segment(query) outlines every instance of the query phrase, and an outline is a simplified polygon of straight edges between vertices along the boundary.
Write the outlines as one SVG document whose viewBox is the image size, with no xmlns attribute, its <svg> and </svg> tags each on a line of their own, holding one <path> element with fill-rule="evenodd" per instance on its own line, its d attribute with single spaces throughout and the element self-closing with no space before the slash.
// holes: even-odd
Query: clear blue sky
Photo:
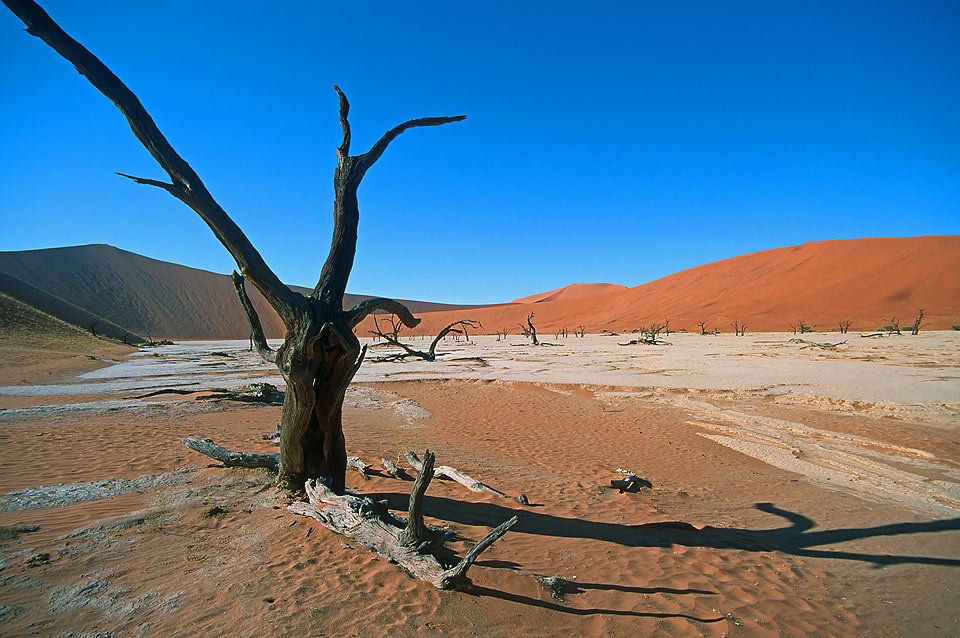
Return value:
<svg viewBox="0 0 960 638">
<path fill-rule="evenodd" d="M 745 253 L 821 239 L 960 234 L 960 13 L 959 2 L 413 2 L 139 2 L 51 0 L 41 3 L 66 31 L 97 55 L 134 90 L 167 136 L 285 282 L 313 286 L 330 243 L 334 155 L 340 136 L 333 82 L 352 100 L 353 152 L 363 151 L 388 128 L 414 116 L 468 114 L 465 122 L 407 132 L 395 141 L 361 186 L 360 240 L 349 291 L 448 302 L 498 302 L 576 282 L 607 282 L 638 285 L 682 269 Z M 5 9 L 0 6 L 0 251 L 105 242 L 146 256 L 228 273 L 233 261 L 193 212 L 164 192 L 117 177 L 115 171 L 161 179 L 163 173 L 132 135 L 119 111 Z"/>
</svg>

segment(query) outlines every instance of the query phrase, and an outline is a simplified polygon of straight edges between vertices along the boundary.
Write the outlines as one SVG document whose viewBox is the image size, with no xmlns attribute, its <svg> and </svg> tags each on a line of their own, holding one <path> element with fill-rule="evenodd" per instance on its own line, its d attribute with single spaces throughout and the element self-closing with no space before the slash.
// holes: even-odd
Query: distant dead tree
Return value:
<svg viewBox="0 0 960 638">
<path fill-rule="evenodd" d="M 563 327 L 558 329 L 555 334 L 555 338 L 560 338 L 561 336 L 565 338 L 569 337 L 568 336 L 568 331 L 566 327 Z"/>
<path fill-rule="evenodd" d="M 902 335 L 902 333 L 898 318 L 894 317 L 890 320 L 891 324 L 885 327 L 888 333 L 893 334 Z"/>
<path fill-rule="evenodd" d="M 585 332 L 586 330 L 585 325 L 581 324 L 576 327 L 574 334 L 576 335 L 576 336 L 581 338 L 585 336 Z"/>
<path fill-rule="evenodd" d="M 535 314 L 531 311 L 526 320 L 526 325 L 520 324 L 523 336 L 531 338 L 533 345 L 539 345 L 536 330 L 532 320 Z"/>
<path fill-rule="evenodd" d="M 734 328 L 736 336 L 745 336 L 745 325 L 738 320 L 734 320 L 730 325 Z"/>
<path fill-rule="evenodd" d="M 482 328 L 481 322 L 473 320 L 459 320 L 448 325 L 438 332 L 426 352 L 414 349 L 399 341 L 399 332 L 396 321 L 387 321 L 392 327 L 391 331 L 384 331 L 380 329 L 379 324 L 375 318 L 375 328 L 371 333 L 381 338 L 391 345 L 401 348 L 404 352 L 392 355 L 381 357 L 379 361 L 401 361 L 409 357 L 416 357 L 428 361 L 435 361 L 437 356 L 436 350 L 438 343 L 448 335 L 465 335 L 468 328 Z"/>
<path fill-rule="evenodd" d="M 911 329 L 911 335 L 918 335 L 920 328 L 922 324 L 922 320 L 924 315 L 924 310 L 920 308 L 919 314 L 916 318 L 914 323 Z"/>
<path fill-rule="evenodd" d="M 840 320 L 839 322 L 840 334 L 847 334 L 849 328 L 852 324 L 852 321 L 848 320 Z"/>
<path fill-rule="evenodd" d="M 408 328 L 420 323 L 402 303 L 386 298 L 370 298 L 344 311 L 343 298 L 356 249 L 359 214 L 357 193 L 363 177 L 399 135 L 414 127 L 436 126 L 463 120 L 465 116 L 414 118 L 390 129 L 365 153 L 350 156 L 351 132 L 348 120 L 349 102 L 339 87 L 334 87 L 339 100 L 339 118 L 343 136 L 336 154 L 333 241 L 314 290 L 306 297 L 283 284 L 243 232 L 210 194 L 200 177 L 173 148 L 133 92 L 95 56 L 65 33 L 40 7 L 30 0 L 4 0 L 5 5 L 26 24 L 28 33 L 44 41 L 68 61 L 121 110 L 135 135 L 169 177 L 170 182 L 124 175 L 135 182 L 163 189 L 195 211 L 234 258 L 241 273 L 237 293 L 244 307 L 258 351 L 264 359 L 276 364 L 287 385 L 282 414 L 277 485 L 287 490 L 301 491 L 307 478 L 329 477 L 331 490 L 343 493 L 347 458 L 341 418 L 344 393 L 366 355 L 352 329 L 376 309 L 394 312 Z M 268 345 L 256 313 L 245 293 L 242 281 L 249 280 L 277 312 L 287 331 L 283 345 L 275 352 Z"/>
<path fill-rule="evenodd" d="M 806 324 L 803 319 L 799 319 L 790 325 L 794 335 L 796 334 L 812 333 L 815 326 L 812 327 Z"/>
<path fill-rule="evenodd" d="M 669 337 L 672 331 L 670 330 L 669 325 L 669 319 L 665 319 L 663 326 L 663 330 L 664 336 Z"/>
<path fill-rule="evenodd" d="M 648 326 L 644 327 L 639 330 L 641 336 L 637 339 L 632 340 L 627 343 L 617 344 L 622 346 L 633 345 L 669 345 L 658 337 L 665 329 L 665 325 L 660 323 L 652 323 Z"/>
<path fill-rule="evenodd" d="M 702 335 L 706 335 L 708 334 L 705 328 L 706 322 L 704 321 L 700 321 L 696 322 L 696 324 L 700 329 L 701 330 L 700 334 Z"/>
<path fill-rule="evenodd" d="M 497 339 L 497 341 L 506 340 L 507 336 L 508 336 L 508 332 L 506 328 L 501 328 L 500 330 L 496 331 Z"/>
</svg>

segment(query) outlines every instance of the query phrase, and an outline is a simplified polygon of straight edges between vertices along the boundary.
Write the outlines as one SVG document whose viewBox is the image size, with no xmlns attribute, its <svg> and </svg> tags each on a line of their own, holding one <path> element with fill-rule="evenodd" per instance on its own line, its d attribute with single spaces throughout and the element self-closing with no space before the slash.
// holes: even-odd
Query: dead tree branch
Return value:
<svg viewBox="0 0 960 638">
<path fill-rule="evenodd" d="M 916 318 L 914 323 L 911 329 L 911 335 L 918 335 L 922 324 L 922 320 L 924 315 L 924 310 L 920 308 L 919 314 Z"/>
<path fill-rule="evenodd" d="M 443 544 L 443 534 L 424 525 L 420 542 L 412 546 L 405 543 L 401 538 L 413 536 L 405 533 L 410 526 L 388 512 L 384 505 L 373 500 L 349 495 L 338 496 L 321 482 L 311 478 L 304 484 L 310 503 L 296 502 L 287 508 L 292 512 L 314 518 L 323 526 L 338 534 L 353 539 L 371 550 L 398 564 L 416 578 L 429 582 L 439 589 L 467 589 L 471 586 L 466 574 L 478 556 L 517 522 L 518 518 L 514 516 L 487 534 L 453 567 L 445 569 L 433 554 L 427 552 L 430 546 Z M 421 497 L 430 482 L 426 477 L 420 485 Z"/>
<path fill-rule="evenodd" d="M 445 478 L 456 482 L 474 492 L 484 492 L 496 495 L 501 498 L 507 498 L 506 494 L 479 481 L 469 476 L 450 466 L 438 466 L 433 469 L 434 475 L 439 478 Z M 414 451 L 408 451 L 404 456 L 410 465 L 419 472 L 423 471 L 424 465 Z"/>
<path fill-rule="evenodd" d="M 626 343 L 618 344 L 622 346 L 637 345 L 671 345 L 659 338 L 660 333 L 666 329 L 666 324 L 654 323 L 640 329 L 641 334 L 640 338 L 632 340 Z"/>
<path fill-rule="evenodd" d="M 415 349 L 399 341 L 399 326 L 391 317 L 389 321 L 392 328 L 392 332 L 384 332 L 375 318 L 375 329 L 369 332 L 382 339 L 388 344 L 401 348 L 404 352 L 379 358 L 378 361 L 394 361 L 403 360 L 408 357 L 416 357 L 430 362 L 435 361 L 437 356 L 436 349 L 440 341 L 448 334 L 466 334 L 467 328 L 482 328 L 481 322 L 473 320 L 458 320 L 444 327 L 435 337 L 426 352 Z"/>
<path fill-rule="evenodd" d="M 833 344 L 826 342 L 812 342 L 797 338 L 790 339 L 788 343 L 806 344 L 801 349 L 810 349 L 815 348 L 825 350 L 830 350 L 835 351 L 838 346 L 848 343 L 846 340 Z"/>
<path fill-rule="evenodd" d="M 251 339 L 261 357 L 266 361 L 272 363 L 276 363 L 276 352 L 270 348 L 265 337 L 259 315 L 250 300 L 245 290 L 245 277 L 234 270 L 231 275 L 231 279 L 233 283 L 236 293 L 246 314 L 250 330 Z"/>
<path fill-rule="evenodd" d="M 276 453 L 246 453 L 227 449 L 215 444 L 211 439 L 201 439 L 194 437 L 187 437 L 181 440 L 188 448 L 201 453 L 220 462 L 227 467 L 266 468 L 278 472 L 280 465 L 280 455 Z"/>
<path fill-rule="evenodd" d="M 534 313 L 530 312 L 526 320 L 526 325 L 520 324 L 523 336 L 531 339 L 533 345 L 540 345 L 538 340 L 535 326 L 532 322 L 532 318 L 534 317 Z"/>
</svg>

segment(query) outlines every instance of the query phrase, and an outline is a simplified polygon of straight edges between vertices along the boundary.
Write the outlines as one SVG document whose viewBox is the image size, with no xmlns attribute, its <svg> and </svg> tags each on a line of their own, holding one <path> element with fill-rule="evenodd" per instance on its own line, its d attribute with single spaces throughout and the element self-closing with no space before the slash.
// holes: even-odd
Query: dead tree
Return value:
<svg viewBox="0 0 960 638">
<path fill-rule="evenodd" d="M 920 308 L 919 314 L 916 318 L 914 323 L 911 329 L 911 335 L 918 335 L 920 328 L 922 324 L 922 320 L 924 315 L 924 310 Z"/>
<path fill-rule="evenodd" d="M 815 326 L 812 327 L 806 324 L 802 319 L 798 319 L 795 323 L 791 324 L 790 327 L 794 334 L 812 333 Z"/>
<path fill-rule="evenodd" d="M 535 313 L 531 312 L 526 319 L 526 325 L 520 324 L 523 336 L 531 338 L 533 345 L 540 345 L 537 336 L 536 330 L 532 320 Z"/>
<path fill-rule="evenodd" d="M 555 338 L 560 338 L 562 335 L 563 339 L 568 337 L 568 331 L 566 327 L 558 328 L 555 334 Z"/>
<path fill-rule="evenodd" d="M 704 321 L 700 321 L 695 324 L 700 327 L 701 332 L 699 333 L 702 335 L 706 335 L 708 334 L 706 330 L 705 331 L 705 326 L 706 322 Z"/>
<path fill-rule="evenodd" d="M 506 328 L 502 328 L 495 333 L 497 336 L 497 341 L 506 340 L 507 336 L 508 336 L 508 332 Z"/>
<path fill-rule="evenodd" d="M 584 337 L 586 329 L 584 325 L 580 323 L 575 330 L 575 335 L 578 337 Z"/>
<path fill-rule="evenodd" d="M 478 321 L 472 320 L 461 320 L 451 323 L 440 331 L 432 341 L 429 348 L 426 352 L 414 349 L 398 340 L 399 331 L 393 323 L 395 330 L 391 333 L 383 332 L 375 319 L 375 330 L 370 332 L 382 339 L 388 344 L 400 348 L 405 352 L 381 357 L 378 361 L 401 361 L 409 357 L 416 357 L 428 361 L 435 361 L 437 356 L 436 349 L 439 342 L 449 334 L 465 334 L 468 328 L 482 328 L 482 324 Z"/>
<path fill-rule="evenodd" d="M 663 331 L 665 336 L 668 337 L 671 333 L 672 332 L 669 327 L 669 319 L 665 319 L 663 326 Z"/>
<path fill-rule="evenodd" d="M 902 333 L 898 318 L 896 317 L 892 317 L 890 325 L 885 327 L 888 333 L 892 334 L 895 333 L 898 335 L 902 335 Z"/>
<path fill-rule="evenodd" d="M 734 328 L 736 336 L 745 336 L 745 324 L 738 321 L 740 320 L 736 320 L 730 324 Z"/>
<path fill-rule="evenodd" d="M 357 193 L 362 179 L 396 137 L 410 128 L 441 125 L 462 120 L 466 116 L 434 117 L 409 120 L 387 131 L 366 153 L 350 155 L 351 132 L 348 120 L 349 102 L 339 87 L 333 87 L 339 99 L 339 119 L 343 134 L 334 175 L 334 227 L 330 249 L 313 292 L 305 296 L 284 285 L 237 225 L 216 201 L 197 174 L 169 143 L 132 91 L 90 52 L 64 32 L 37 4 L 29 0 L 2 0 L 26 24 L 28 33 L 41 39 L 69 62 L 120 109 L 135 135 L 170 178 L 166 181 L 120 174 L 138 183 L 160 188 L 195 210 L 236 261 L 240 274 L 234 277 L 259 354 L 277 365 L 287 385 L 281 420 L 280 452 L 277 485 L 288 490 L 300 490 L 309 478 L 330 477 L 333 492 L 343 492 L 347 457 L 341 419 L 344 393 L 366 355 L 352 329 L 376 309 L 395 313 L 408 328 L 420 323 L 402 303 L 386 298 L 367 299 L 349 310 L 342 309 L 343 297 L 355 255 L 359 215 Z M 286 329 L 284 343 L 275 351 L 269 349 L 257 316 L 244 291 L 243 280 L 251 282 L 277 312 Z"/>
<path fill-rule="evenodd" d="M 665 324 L 653 323 L 648 326 L 640 329 L 640 338 L 632 340 L 629 343 L 617 344 L 623 346 L 632 345 L 670 345 L 659 338 L 660 333 L 665 330 Z"/>
<path fill-rule="evenodd" d="M 840 334 L 847 334 L 850 326 L 852 325 L 852 320 L 840 320 L 839 322 Z"/>
</svg>

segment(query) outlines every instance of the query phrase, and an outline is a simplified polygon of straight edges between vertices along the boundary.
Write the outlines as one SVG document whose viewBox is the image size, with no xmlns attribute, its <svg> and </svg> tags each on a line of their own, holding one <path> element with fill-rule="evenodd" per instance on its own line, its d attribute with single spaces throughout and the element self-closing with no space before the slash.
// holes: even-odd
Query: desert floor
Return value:
<svg viewBox="0 0 960 638">
<path fill-rule="evenodd" d="M 459 532 L 458 553 L 515 513 L 520 521 L 483 556 L 472 572 L 473 592 L 442 592 L 286 508 L 265 471 L 214 468 L 178 441 L 186 435 L 208 437 L 231 449 L 272 451 L 260 435 L 274 431 L 281 408 L 202 399 L 212 389 L 280 379 L 239 342 L 192 342 L 122 356 L 120 351 L 95 353 L 118 361 L 46 354 L 21 375 L 17 365 L 0 366 L 0 633 L 4 636 L 409 636 L 956 636 L 960 625 L 960 333 L 930 332 L 914 336 L 863 338 L 856 334 L 783 335 L 670 335 L 665 346 L 620 346 L 633 336 L 544 337 L 555 345 L 533 347 L 517 336 L 441 342 L 438 362 L 377 363 L 390 350 L 373 345 L 346 399 L 344 417 L 349 452 L 378 467 L 408 450 L 432 449 L 439 459 L 509 494 L 526 494 L 531 504 L 474 493 L 452 482 L 433 481 L 424 506 L 429 521 Z M 389 501 L 402 514 L 412 482 L 349 472 L 349 487 Z M 609 487 L 619 468 L 637 473 L 648 485 L 631 493 Z M 559 576 L 570 583 L 556 596 L 530 575 Z M 196 394 L 142 396 L 164 387 Z M 4 345 L 0 359 L 26 356 Z"/>
</svg>

